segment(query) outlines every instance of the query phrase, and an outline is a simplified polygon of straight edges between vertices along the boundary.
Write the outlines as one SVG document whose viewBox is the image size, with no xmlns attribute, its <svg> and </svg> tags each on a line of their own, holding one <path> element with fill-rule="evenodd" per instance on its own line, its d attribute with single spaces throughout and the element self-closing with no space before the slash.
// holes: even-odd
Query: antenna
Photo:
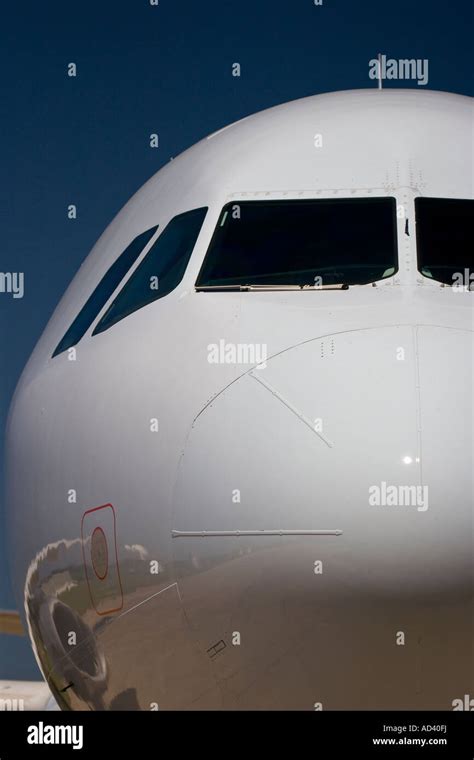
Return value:
<svg viewBox="0 0 474 760">
<path fill-rule="evenodd" d="M 378 75 L 378 89 L 382 89 L 382 65 L 381 61 L 382 55 L 381 53 L 378 53 L 378 65 L 377 69 Z"/>
</svg>

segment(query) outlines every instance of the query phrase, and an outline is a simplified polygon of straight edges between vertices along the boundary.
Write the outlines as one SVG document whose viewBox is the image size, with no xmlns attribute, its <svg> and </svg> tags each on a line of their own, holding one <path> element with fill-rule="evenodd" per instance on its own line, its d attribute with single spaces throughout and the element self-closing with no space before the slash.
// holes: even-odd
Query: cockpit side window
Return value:
<svg viewBox="0 0 474 760">
<path fill-rule="evenodd" d="M 107 271 L 76 317 L 52 355 L 54 357 L 78 343 L 87 331 L 107 301 L 124 277 L 152 237 L 158 228 L 158 224 L 135 237 L 132 241 Z"/>
<path fill-rule="evenodd" d="M 182 279 L 202 226 L 208 207 L 202 207 L 177 215 L 170 221 L 104 314 L 94 330 L 93 335 L 102 332 L 135 311 L 168 294 L 176 287 Z"/>
<path fill-rule="evenodd" d="M 463 286 L 473 290 L 470 275 L 474 270 L 474 199 L 453 199 L 418 197 L 415 201 L 418 270 L 426 277 L 453 286 Z"/>
<path fill-rule="evenodd" d="M 234 201 L 224 207 L 196 283 L 196 289 L 227 288 L 249 286 L 303 286 L 362 285 L 392 276 L 398 271 L 396 201 L 393 197 L 317 199 L 264 201 Z"/>
</svg>

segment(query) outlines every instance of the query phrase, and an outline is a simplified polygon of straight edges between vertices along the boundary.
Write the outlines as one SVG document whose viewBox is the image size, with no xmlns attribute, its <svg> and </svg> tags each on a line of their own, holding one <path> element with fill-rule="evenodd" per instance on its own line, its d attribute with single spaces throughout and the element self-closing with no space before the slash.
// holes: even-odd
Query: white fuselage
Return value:
<svg viewBox="0 0 474 760">
<path fill-rule="evenodd" d="M 73 709 L 274 709 L 450 709 L 453 700 L 473 691 L 473 535 L 472 292 L 459 292 L 420 275 L 417 265 L 414 203 L 416 196 L 473 199 L 472 101 L 457 95 L 403 90 L 367 90 L 314 96 L 262 112 L 210 136 L 167 165 L 136 194 L 102 235 L 61 301 L 22 376 L 12 404 L 7 433 L 7 494 L 14 583 L 43 673 L 63 706 Z M 344 290 L 244 292 L 196 292 L 194 285 L 224 205 L 232 201 L 391 197 L 397 203 L 398 272 L 385 280 Z M 52 358 L 53 351 L 93 289 L 132 238 L 159 223 L 159 233 L 175 215 L 204 205 L 209 208 L 183 279 L 172 292 L 127 316 L 105 332 L 91 335 L 105 307 L 70 356 L 67 351 Z"/>
</svg>

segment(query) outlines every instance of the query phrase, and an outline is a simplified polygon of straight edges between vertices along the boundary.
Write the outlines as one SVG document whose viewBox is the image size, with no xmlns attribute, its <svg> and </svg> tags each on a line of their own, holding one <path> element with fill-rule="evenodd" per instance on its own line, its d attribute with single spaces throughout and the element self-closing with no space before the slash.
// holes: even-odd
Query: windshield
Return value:
<svg viewBox="0 0 474 760">
<path fill-rule="evenodd" d="M 195 287 L 243 285 L 318 286 L 366 284 L 394 275 L 397 270 L 396 198 L 367 198 L 272 201 L 241 201 L 227 204 L 223 209 Z"/>
<path fill-rule="evenodd" d="M 469 287 L 470 273 L 474 271 L 474 250 L 473 227 L 474 200 L 468 199 L 420 198 L 415 199 L 418 270 L 426 277 L 451 285 L 463 285 Z"/>
</svg>

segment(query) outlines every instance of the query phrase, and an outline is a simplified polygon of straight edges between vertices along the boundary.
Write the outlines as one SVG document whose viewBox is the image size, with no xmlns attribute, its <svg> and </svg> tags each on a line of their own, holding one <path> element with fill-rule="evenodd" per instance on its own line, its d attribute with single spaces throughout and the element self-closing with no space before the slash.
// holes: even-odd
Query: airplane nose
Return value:
<svg viewBox="0 0 474 760">
<path fill-rule="evenodd" d="M 268 359 L 265 365 L 244 372 L 240 379 L 222 391 L 195 419 L 182 458 L 175 492 L 174 545 L 176 562 L 208 566 L 265 548 L 285 547 L 296 559 L 290 572 L 303 573 L 301 563 L 319 558 L 329 561 L 342 585 L 357 583 L 359 589 L 397 595 L 469 589 L 472 581 L 472 332 L 433 326 L 396 326 L 344 332 L 305 342 Z M 202 531 L 211 532 L 205 537 L 191 536 Z"/>
</svg>

